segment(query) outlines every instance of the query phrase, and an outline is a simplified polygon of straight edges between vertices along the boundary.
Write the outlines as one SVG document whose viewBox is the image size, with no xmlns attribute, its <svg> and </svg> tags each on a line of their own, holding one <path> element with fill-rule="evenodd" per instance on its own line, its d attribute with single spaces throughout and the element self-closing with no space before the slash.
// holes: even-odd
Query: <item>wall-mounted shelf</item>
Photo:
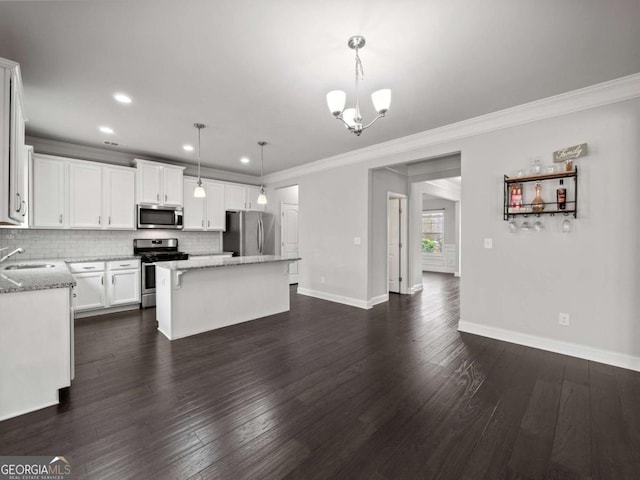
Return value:
<svg viewBox="0 0 640 480">
<path fill-rule="evenodd" d="M 542 215 L 560 215 L 577 217 L 578 207 L 578 170 L 577 166 L 573 171 L 515 177 L 504 176 L 503 218 L 506 222 L 511 218 L 519 216 L 527 217 L 532 216 L 538 217 Z M 568 185 L 564 185 L 567 190 L 565 205 L 565 209 L 559 209 L 557 201 L 550 202 L 544 200 L 544 210 L 535 212 L 533 203 L 520 203 L 516 206 L 510 205 L 510 189 L 517 185 L 522 185 L 523 193 L 526 184 L 544 183 L 548 184 L 552 181 L 556 181 L 573 178 L 573 189 Z M 556 193 L 556 187 L 553 191 L 554 198 Z M 548 198 L 550 194 L 547 192 L 545 196 Z"/>
</svg>

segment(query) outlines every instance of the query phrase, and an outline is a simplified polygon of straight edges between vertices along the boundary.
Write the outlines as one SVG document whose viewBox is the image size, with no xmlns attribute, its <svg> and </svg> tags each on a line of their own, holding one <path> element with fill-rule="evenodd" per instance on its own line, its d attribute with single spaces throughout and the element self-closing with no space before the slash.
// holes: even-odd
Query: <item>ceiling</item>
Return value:
<svg viewBox="0 0 640 480">
<path fill-rule="evenodd" d="M 29 135 L 101 147 L 106 139 L 121 144 L 116 150 L 193 163 L 198 155 L 182 151 L 182 144 L 198 142 L 194 122 L 206 123 L 202 138 L 202 162 L 211 167 L 252 174 L 260 174 L 258 140 L 265 140 L 265 174 L 273 172 L 640 71 L 640 0 L 398 0 L 307 1 L 187 0 L 138 0 L 134 1 L 0 2 L 0 56 L 20 62 L 24 83 Z M 390 113 L 359 137 L 350 134 L 327 112 L 325 93 L 336 88 L 348 91 L 348 104 L 353 102 L 354 53 L 345 46 L 349 35 L 362 34 L 368 41 L 361 53 L 365 74 L 361 92 L 365 120 L 373 115 L 369 93 L 385 86 L 393 90 Z M 111 98 L 114 92 L 125 92 L 133 98 L 131 105 L 119 105 Z M 110 125 L 116 132 L 108 136 L 97 130 L 99 125 Z M 244 166 L 238 159 L 248 155 L 252 161 Z"/>
</svg>

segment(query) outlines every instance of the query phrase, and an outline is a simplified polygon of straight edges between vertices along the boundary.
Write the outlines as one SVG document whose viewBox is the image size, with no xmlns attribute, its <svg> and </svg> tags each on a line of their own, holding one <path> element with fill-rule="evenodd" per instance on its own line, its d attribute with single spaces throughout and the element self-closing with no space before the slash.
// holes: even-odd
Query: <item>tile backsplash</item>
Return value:
<svg viewBox="0 0 640 480">
<path fill-rule="evenodd" d="M 22 260 L 35 259 L 51 259 L 74 258 L 88 256 L 131 254 L 133 250 L 133 238 L 179 238 L 179 250 L 192 254 L 201 253 L 214 253 L 222 251 L 222 232 L 190 232 L 162 230 L 112 231 L 84 230 L 7 229 L 0 229 L 0 248 L 7 247 L 10 251 L 20 247 L 25 248 L 25 253 L 13 258 Z"/>
</svg>

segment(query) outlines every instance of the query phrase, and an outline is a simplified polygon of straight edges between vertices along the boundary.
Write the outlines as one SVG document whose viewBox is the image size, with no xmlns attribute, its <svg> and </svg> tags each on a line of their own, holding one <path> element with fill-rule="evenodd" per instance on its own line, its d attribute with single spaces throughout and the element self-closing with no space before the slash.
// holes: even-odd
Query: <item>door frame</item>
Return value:
<svg viewBox="0 0 640 480">
<path fill-rule="evenodd" d="M 387 221 L 389 217 L 389 199 L 400 199 L 400 243 L 401 245 L 399 254 L 400 262 L 400 275 L 401 279 L 399 293 L 402 294 L 410 294 L 409 290 L 408 251 L 408 195 L 392 192 L 387 192 L 386 213 L 386 217 Z M 388 248 L 386 248 L 385 253 L 386 288 L 388 295 L 389 277 L 388 254 Z M 385 239 L 387 247 L 389 243 L 389 229 L 387 224 Z"/>
<path fill-rule="evenodd" d="M 279 241 L 280 245 L 280 255 L 284 257 L 284 236 L 285 225 L 284 218 L 284 211 L 285 205 L 300 207 L 298 203 L 292 203 L 288 202 L 280 201 L 280 213 L 279 217 L 280 225 L 280 237 Z M 291 284 L 291 273 L 288 274 L 289 278 L 290 285 L 298 283 L 299 271 L 296 275 L 296 282 Z M 291 265 L 290 263 L 288 268 L 290 271 Z M 298 241 L 298 249 L 299 247 L 299 239 Z"/>
</svg>

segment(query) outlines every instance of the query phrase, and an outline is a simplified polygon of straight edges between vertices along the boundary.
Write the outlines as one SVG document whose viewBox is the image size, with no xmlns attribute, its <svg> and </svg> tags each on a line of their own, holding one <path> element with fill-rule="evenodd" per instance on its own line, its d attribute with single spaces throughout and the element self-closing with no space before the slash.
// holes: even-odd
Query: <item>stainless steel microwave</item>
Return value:
<svg viewBox="0 0 640 480">
<path fill-rule="evenodd" d="M 177 207 L 139 204 L 137 207 L 137 229 L 183 229 L 183 211 L 182 207 Z"/>
</svg>

